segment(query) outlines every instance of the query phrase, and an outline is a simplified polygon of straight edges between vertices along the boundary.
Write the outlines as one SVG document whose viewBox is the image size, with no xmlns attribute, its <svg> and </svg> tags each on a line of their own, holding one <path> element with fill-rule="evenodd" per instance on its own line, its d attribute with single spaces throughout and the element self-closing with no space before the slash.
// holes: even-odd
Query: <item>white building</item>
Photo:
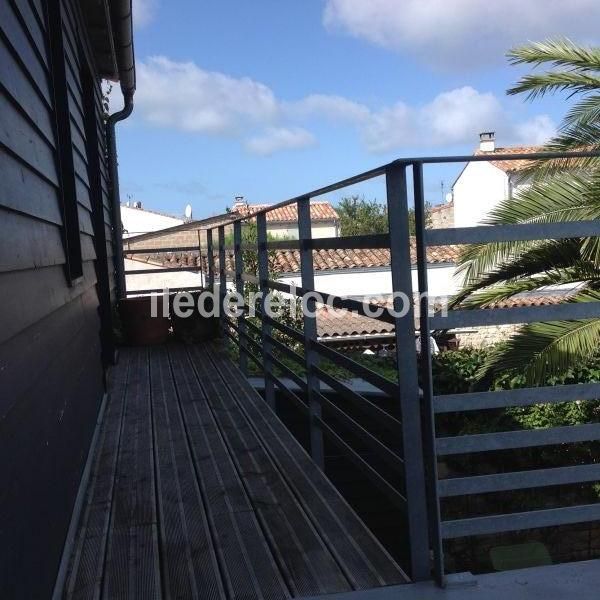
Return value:
<svg viewBox="0 0 600 600">
<path fill-rule="evenodd" d="M 482 225 L 492 210 L 504 200 L 513 197 L 518 190 L 530 183 L 523 173 L 526 167 L 530 166 L 531 162 L 526 160 L 492 160 L 488 162 L 471 162 L 467 164 L 454 183 L 453 187 L 454 227 L 466 227 Z M 541 151 L 540 147 L 527 146 L 495 147 L 495 135 L 492 131 L 480 134 L 480 146 L 474 155 L 528 154 Z"/>
<path fill-rule="evenodd" d="M 123 238 L 127 238 L 146 233 L 158 231 L 179 225 L 184 224 L 184 219 L 165 214 L 160 212 L 149 210 L 142 208 L 141 202 L 134 202 L 129 205 L 121 205 L 121 217 L 123 228 Z"/>
</svg>

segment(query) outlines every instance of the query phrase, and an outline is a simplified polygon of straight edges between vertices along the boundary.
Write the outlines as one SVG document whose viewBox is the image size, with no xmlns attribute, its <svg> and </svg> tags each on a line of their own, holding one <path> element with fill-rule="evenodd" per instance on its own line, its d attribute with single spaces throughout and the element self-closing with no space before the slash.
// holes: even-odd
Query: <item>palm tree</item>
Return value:
<svg viewBox="0 0 600 600">
<path fill-rule="evenodd" d="M 459 268 L 464 277 L 464 287 L 451 302 L 452 308 L 488 308 L 519 293 L 541 290 L 554 285 L 571 284 L 574 290 L 566 302 L 600 302 L 600 237 L 592 238 L 491 243 L 468 246 L 462 253 Z M 508 94 L 524 94 L 531 100 L 551 93 L 564 92 L 577 100 L 564 119 L 556 136 L 545 145 L 545 151 L 600 150 L 600 48 L 585 48 L 565 39 L 530 44 L 513 50 L 508 54 L 512 64 L 548 65 L 550 70 L 525 75 Z M 600 220 L 600 157 L 550 160 L 533 164 L 525 173 L 532 181 L 532 185 L 499 205 L 489 216 L 487 224 L 544 223 L 586 220 Z M 600 346 L 600 319 L 532 323 L 523 326 L 509 339 L 492 350 L 479 373 L 480 381 L 487 382 L 500 373 L 516 370 L 524 371 L 528 384 L 540 385 L 551 376 L 564 374 L 569 368 L 596 353 Z"/>
</svg>

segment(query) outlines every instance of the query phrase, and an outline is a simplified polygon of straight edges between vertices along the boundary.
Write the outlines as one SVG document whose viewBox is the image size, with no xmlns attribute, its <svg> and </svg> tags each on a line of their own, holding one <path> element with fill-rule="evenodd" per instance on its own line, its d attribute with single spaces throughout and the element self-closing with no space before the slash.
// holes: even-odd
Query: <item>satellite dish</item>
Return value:
<svg viewBox="0 0 600 600">
<path fill-rule="evenodd" d="M 185 208 L 185 212 L 184 212 L 186 219 L 191 219 L 192 217 L 192 207 L 189 203 Z"/>
<path fill-rule="evenodd" d="M 447 203 L 451 203 L 453 199 L 453 194 L 451 193 L 447 193 L 445 197 L 445 199 Z"/>
</svg>

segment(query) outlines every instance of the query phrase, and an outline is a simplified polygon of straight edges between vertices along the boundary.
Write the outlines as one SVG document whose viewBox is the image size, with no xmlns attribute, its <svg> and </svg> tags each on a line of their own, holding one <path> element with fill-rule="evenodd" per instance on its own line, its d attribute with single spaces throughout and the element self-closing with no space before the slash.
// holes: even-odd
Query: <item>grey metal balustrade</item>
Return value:
<svg viewBox="0 0 600 600">
<path fill-rule="evenodd" d="M 419 329 L 422 346 L 420 362 L 413 347 L 416 335 L 413 308 L 400 319 L 387 312 L 376 317 L 357 300 L 333 296 L 332 305 L 395 325 L 397 382 L 391 381 L 317 340 L 316 316 L 304 314 L 302 332 L 266 315 L 264 300 L 256 312 L 260 327 L 244 316 L 232 319 L 221 313 L 221 330 L 239 349 L 240 366 L 246 373 L 249 360 L 259 366 L 264 374 L 266 401 L 274 407 L 276 389 L 303 413 L 310 426 L 310 451 L 317 465 L 323 466 L 323 439 L 330 441 L 397 507 L 406 513 L 409 531 L 411 577 L 415 580 L 435 579 L 444 584 L 444 540 L 463 537 L 600 520 L 600 503 L 446 520 L 441 517 L 440 500 L 451 497 L 575 483 L 600 481 L 600 465 L 592 464 L 439 480 L 437 471 L 438 459 L 446 456 L 600 440 L 600 424 L 442 437 L 436 433 L 436 416 L 482 410 L 584 400 L 600 398 L 600 383 L 434 396 L 430 346 L 431 330 L 567 319 L 600 318 L 600 302 L 495 309 L 455 310 L 428 316 L 427 247 L 449 244 L 491 243 L 496 241 L 559 239 L 600 235 L 599 221 L 540 223 L 429 230 L 425 226 L 423 167 L 431 164 L 526 160 L 530 161 L 595 156 L 589 152 L 408 158 L 399 160 L 233 220 L 218 227 L 218 248 L 214 247 L 212 229 L 207 229 L 207 248 L 194 248 L 207 258 L 207 287 L 215 287 L 215 250 L 219 257 L 219 281 L 223 298 L 228 275 L 241 295 L 249 282 L 264 292 L 275 291 L 296 295 L 314 309 L 314 300 L 308 296 L 314 291 L 313 251 L 329 249 L 389 248 L 393 289 L 413 298 L 414 291 L 420 296 Z M 389 234 L 315 239 L 311 238 L 310 199 L 381 176 L 386 178 Z M 396 403 L 397 411 L 394 415 L 321 367 L 321 360 L 329 361 L 380 389 Z M 292 250 L 300 252 L 301 284 L 298 288 L 269 278 L 269 251 Z M 299 240 L 268 240 L 266 215 L 271 210 L 294 204 L 298 207 Z M 349 431 L 402 479 L 401 487 L 385 476 L 343 438 Z M 412 180 L 415 213 L 418 290 L 412 290 L 409 220 L 409 176 Z M 398 441 L 390 445 L 368 430 L 358 414 L 368 418 Z M 242 241 L 242 223 L 256 221 L 258 234 L 257 244 Z M 258 274 L 245 271 L 244 252 L 257 253 Z M 303 355 L 278 340 L 275 331 L 284 334 L 303 348 Z M 335 403 L 321 388 L 323 384 L 343 398 L 346 404 Z M 125 255 L 175 251 L 169 248 L 125 251 Z M 233 226 L 233 246 L 226 246 L 225 226 Z M 281 360 L 282 355 L 297 365 L 305 377 Z M 233 271 L 227 271 L 228 254 L 233 256 Z M 141 272 L 165 272 L 164 268 Z M 286 381 L 295 382 L 292 390 Z"/>
</svg>

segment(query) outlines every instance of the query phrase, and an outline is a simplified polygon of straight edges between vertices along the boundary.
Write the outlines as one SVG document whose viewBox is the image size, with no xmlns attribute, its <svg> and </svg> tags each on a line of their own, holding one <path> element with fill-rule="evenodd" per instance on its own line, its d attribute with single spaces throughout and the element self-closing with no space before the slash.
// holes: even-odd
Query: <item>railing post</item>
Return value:
<svg viewBox="0 0 600 600">
<path fill-rule="evenodd" d="M 225 230 L 224 226 L 218 226 L 219 270 L 219 322 L 222 331 L 225 328 L 226 320 L 227 319 L 224 308 L 225 299 L 227 292 L 227 274 L 225 248 Z"/>
<path fill-rule="evenodd" d="M 274 381 L 268 376 L 272 372 L 273 366 L 271 358 L 272 348 L 269 338 L 272 334 L 272 327 L 267 321 L 267 297 L 270 291 L 268 284 L 269 274 L 269 266 L 267 244 L 267 236 L 266 215 L 264 212 L 257 215 L 257 234 L 258 256 L 258 266 L 261 297 L 260 303 L 261 319 L 261 343 L 262 341 L 263 370 L 265 390 L 265 399 L 267 403 L 271 408 L 275 409 L 275 398 Z"/>
<path fill-rule="evenodd" d="M 214 292 L 214 263 L 213 244 L 213 240 L 212 229 L 207 229 L 207 251 L 208 273 L 208 277 L 207 288 L 212 292 Z"/>
<path fill-rule="evenodd" d="M 323 470 L 324 465 L 323 433 L 316 419 L 321 417 L 322 409 L 318 394 L 320 387 L 320 381 L 314 373 L 313 366 L 317 366 L 319 358 L 318 354 L 313 347 L 313 342 L 317 341 L 316 301 L 313 297 L 303 298 L 303 322 L 304 346 L 307 386 L 307 392 L 310 414 L 310 447 L 311 455 L 315 463 Z M 297 202 L 299 239 L 300 243 L 301 287 L 305 290 L 314 290 L 315 283 L 314 276 L 313 254 L 311 244 L 312 234 L 310 208 L 310 197 L 304 197 Z"/>
<path fill-rule="evenodd" d="M 437 483 L 438 479 L 437 458 L 435 446 L 435 416 L 433 408 L 433 390 L 431 348 L 429 318 L 429 301 L 426 240 L 426 222 L 422 163 L 414 163 L 413 169 L 414 204 L 415 212 L 415 230 L 419 295 L 419 318 L 421 349 L 420 366 L 422 394 L 423 436 L 424 457 L 427 471 L 426 485 L 428 496 L 428 503 L 430 542 L 433 553 L 434 571 L 436 582 L 441 586 L 445 586 L 443 543 L 441 529 L 441 516 Z"/>
<path fill-rule="evenodd" d="M 414 318 L 408 206 L 406 172 L 406 164 L 393 164 L 386 170 L 386 182 L 390 243 L 392 286 L 394 295 L 396 358 L 398 375 L 402 430 L 403 455 L 405 467 L 405 480 L 411 560 L 411 574 L 414 581 L 430 580 L 428 517 L 421 427 L 420 392 L 418 382 L 418 372 Z M 403 303 L 408 299 L 408 307 Z"/>
<path fill-rule="evenodd" d="M 200 285 L 202 287 L 206 287 L 206 282 L 204 272 L 203 260 L 202 253 L 202 243 L 201 238 L 200 229 L 197 230 L 198 240 L 199 259 L 200 265 L 200 276 L 201 274 Z"/>
<path fill-rule="evenodd" d="M 245 305 L 246 305 L 244 289 L 244 279 L 243 281 L 244 264 L 243 253 L 241 248 L 242 242 L 242 221 L 235 221 L 233 225 L 234 235 L 235 280 L 236 290 L 243 300 L 242 314 L 238 317 L 237 321 L 238 329 L 240 333 L 238 340 L 239 346 L 239 366 L 241 371 L 246 375 L 248 374 L 248 368 L 247 345 L 246 340 L 243 334 L 246 334 Z"/>
</svg>

